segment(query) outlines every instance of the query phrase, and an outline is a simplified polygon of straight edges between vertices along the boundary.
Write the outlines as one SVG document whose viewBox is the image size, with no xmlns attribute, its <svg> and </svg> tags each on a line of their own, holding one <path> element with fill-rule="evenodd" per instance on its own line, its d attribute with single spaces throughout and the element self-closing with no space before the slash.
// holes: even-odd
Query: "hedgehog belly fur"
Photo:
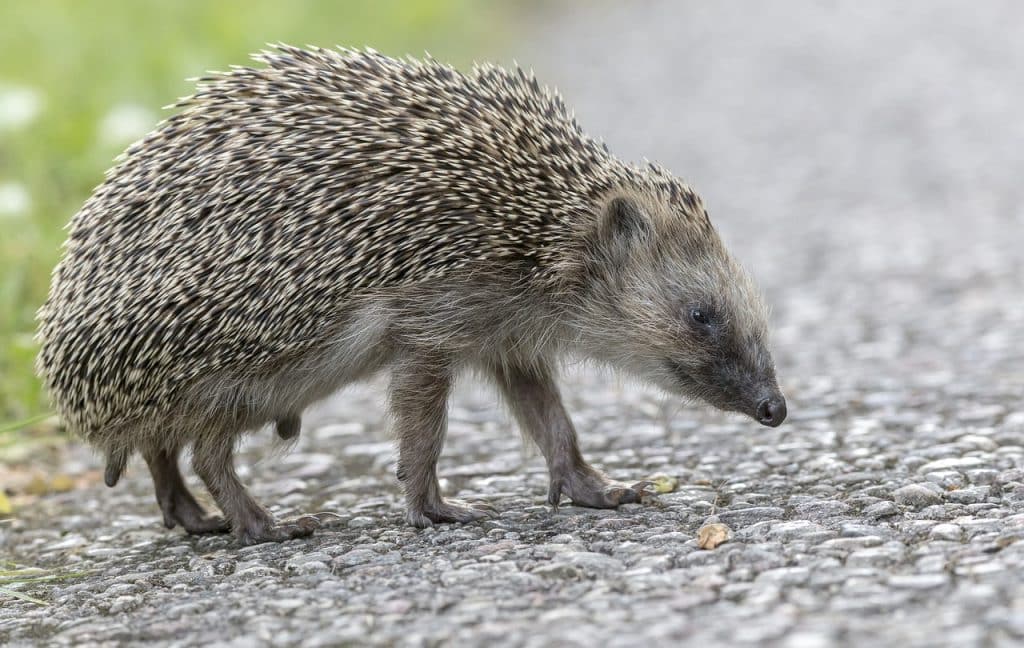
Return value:
<svg viewBox="0 0 1024 648">
<path fill-rule="evenodd" d="M 293 358 L 287 358 L 266 369 L 222 372 L 197 380 L 187 391 L 188 395 L 182 406 L 181 416 L 192 437 L 208 427 L 244 431 L 290 415 L 298 415 L 311 404 L 326 398 L 347 384 L 371 375 L 387 364 L 392 353 L 387 337 L 392 317 L 385 307 L 388 299 L 366 299 L 347 316 L 331 339 L 319 347 Z"/>
</svg>

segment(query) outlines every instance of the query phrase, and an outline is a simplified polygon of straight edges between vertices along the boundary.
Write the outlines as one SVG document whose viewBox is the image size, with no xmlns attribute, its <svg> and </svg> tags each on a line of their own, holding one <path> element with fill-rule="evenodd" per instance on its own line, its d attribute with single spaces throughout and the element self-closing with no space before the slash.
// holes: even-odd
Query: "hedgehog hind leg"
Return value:
<svg viewBox="0 0 1024 648">
<path fill-rule="evenodd" d="M 195 442 L 193 450 L 193 467 L 204 482 L 226 517 L 235 536 L 244 544 L 256 544 L 264 542 L 278 542 L 310 535 L 320 526 L 319 520 L 312 516 L 302 516 L 293 520 L 277 522 L 248 492 L 239 479 L 234 466 L 234 435 L 202 434 Z"/>
<path fill-rule="evenodd" d="M 169 452 L 161 449 L 142 452 L 152 475 L 157 500 L 162 512 L 165 526 L 169 529 L 179 524 L 190 534 L 223 533 L 231 529 L 224 518 L 218 515 L 209 514 L 196 500 L 185 484 L 178 463 L 178 451 Z"/>
</svg>

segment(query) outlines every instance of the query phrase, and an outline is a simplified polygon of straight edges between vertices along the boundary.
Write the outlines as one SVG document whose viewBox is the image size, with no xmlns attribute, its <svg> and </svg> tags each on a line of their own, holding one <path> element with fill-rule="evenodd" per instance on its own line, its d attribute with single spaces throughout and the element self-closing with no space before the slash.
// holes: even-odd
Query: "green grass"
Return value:
<svg viewBox="0 0 1024 648">
<path fill-rule="evenodd" d="M 34 374 L 34 313 L 46 295 L 51 271 L 58 259 L 65 225 L 129 141 L 103 135 L 102 121 L 117 107 L 135 107 L 147 129 L 168 114 L 159 109 L 191 91 L 186 78 L 248 62 L 248 55 L 270 42 L 323 45 L 368 46 L 392 54 L 429 52 L 457 64 L 493 54 L 495 34 L 503 23 L 485 3 L 468 0 L 345 2 L 302 0 L 271 2 L 248 0 L 188 1 L 127 0 L 0 2 L 0 112 L 12 88 L 20 88 L 38 99 L 38 112 L 24 126 L 6 126 L 0 113 L 0 194 L 14 186 L 29 196 L 28 209 L 7 211 L 0 205 L 0 423 L 14 421 L 46 411 L 46 400 Z"/>
<path fill-rule="evenodd" d="M 4 598 L 15 599 L 40 605 L 49 605 L 48 602 L 20 591 L 24 587 L 61 581 L 78 578 L 89 574 L 85 572 L 54 572 L 38 568 L 28 567 L 17 567 L 14 563 L 0 562 L 0 602 L 3 602 Z"/>
</svg>

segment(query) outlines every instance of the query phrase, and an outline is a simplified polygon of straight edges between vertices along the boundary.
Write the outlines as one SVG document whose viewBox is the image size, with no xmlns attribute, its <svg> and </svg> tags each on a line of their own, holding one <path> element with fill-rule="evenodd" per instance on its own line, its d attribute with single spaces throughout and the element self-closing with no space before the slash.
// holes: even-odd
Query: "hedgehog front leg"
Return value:
<svg viewBox="0 0 1024 648">
<path fill-rule="evenodd" d="M 469 522 L 489 516 L 494 510 L 485 504 L 471 504 L 442 498 L 436 472 L 436 466 L 443 446 L 447 425 L 447 402 L 453 380 L 451 364 L 444 358 L 426 356 L 406 359 L 394 368 L 390 388 L 390 406 L 399 442 L 399 457 L 397 476 L 404 488 L 407 502 L 406 520 L 416 527 L 430 526 L 434 523 L 455 522 Z"/>
<path fill-rule="evenodd" d="M 576 505 L 597 508 L 614 508 L 621 504 L 639 502 L 648 482 L 642 481 L 632 485 L 612 480 L 586 462 L 580 453 L 575 429 L 562 403 L 560 395 L 549 368 L 544 365 L 528 368 L 494 368 L 496 381 L 519 424 L 539 447 L 547 462 L 550 478 L 548 501 L 556 511 L 564 491 Z"/>
<path fill-rule="evenodd" d="M 228 521 L 235 536 L 244 544 L 255 544 L 265 542 L 278 542 L 309 535 L 321 525 L 316 517 L 304 516 L 289 521 L 276 522 L 272 516 L 252 498 L 239 479 L 234 467 L 234 435 L 223 435 L 206 433 L 195 442 L 193 452 L 193 467 L 204 482 Z"/>
<path fill-rule="evenodd" d="M 181 474 L 178 463 L 178 448 L 171 452 L 159 449 L 142 452 L 153 478 L 157 500 L 162 512 L 165 526 L 169 529 L 179 523 L 189 534 L 220 533 L 229 531 L 230 527 L 223 517 L 207 513 L 195 499 L 187 487 Z"/>
</svg>

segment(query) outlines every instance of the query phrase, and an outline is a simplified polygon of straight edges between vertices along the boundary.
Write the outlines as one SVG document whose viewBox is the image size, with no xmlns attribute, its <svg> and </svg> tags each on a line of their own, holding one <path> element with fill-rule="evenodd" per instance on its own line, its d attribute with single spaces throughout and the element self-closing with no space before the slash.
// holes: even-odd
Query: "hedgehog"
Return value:
<svg viewBox="0 0 1024 648">
<path fill-rule="evenodd" d="M 442 497 L 436 467 L 446 433 L 446 405 L 456 377 L 468 370 L 494 384 L 526 436 L 540 448 L 549 469 L 548 502 L 556 509 L 564 496 L 578 506 L 609 508 L 641 500 L 648 484 L 613 481 L 585 460 L 556 382 L 565 358 L 581 359 L 637 377 L 685 400 L 695 399 L 775 427 L 787 416 L 768 344 L 767 308 L 754 282 L 727 251 L 699 195 L 656 163 L 625 163 L 583 131 L 559 95 L 522 68 L 479 65 L 464 73 L 433 59 L 392 58 L 370 50 L 298 48 L 280 44 L 253 55 L 258 64 L 198 78 L 195 93 L 172 106 L 177 111 L 124 153 L 70 222 L 68 238 L 39 317 L 39 373 L 64 424 L 107 456 L 106 483 L 113 487 L 136 452 L 148 465 L 165 525 L 194 533 L 231 532 L 244 544 L 309 536 L 320 524 L 314 515 L 278 521 L 249 494 L 233 467 L 239 437 L 273 423 L 282 439 L 296 437 L 304 409 L 350 383 L 389 371 L 388 407 L 398 446 L 397 477 L 404 489 L 408 522 L 416 526 L 477 520 L 495 512 L 491 506 Z M 191 463 L 223 514 L 208 512 L 190 492 L 180 471 L 179 455 L 191 447 Z"/>
</svg>

